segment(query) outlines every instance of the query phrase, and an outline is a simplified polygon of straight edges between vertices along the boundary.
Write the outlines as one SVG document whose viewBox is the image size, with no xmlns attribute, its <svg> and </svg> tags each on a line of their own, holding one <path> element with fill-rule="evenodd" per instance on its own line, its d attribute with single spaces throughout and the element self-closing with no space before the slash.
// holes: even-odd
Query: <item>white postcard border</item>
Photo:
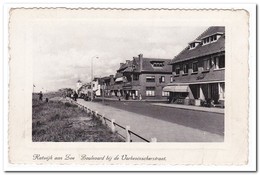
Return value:
<svg viewBox="0 0 260 175">
<path fill-rule="evenodd" d="M 121 171 L 130 170 L 141 171 L 150 170 L 157 171 L 155 170 L 166 171 L 181 171 L 183 170 L 188 171 L 193 171 L 200 170 L 198 171 L 218 170 L 222 170 L 231 171 L 238 170 L 245 171 L 254 168 L 255 142 L 256 135 L 255 134 L 256 129 L 255 126 L 256 120 L 254 116 L 256 108 L 255 99 L 255 89 L 256 85 L 255 78 L 255 67 L 256 63 L 255 58 L 255 50 L 256 52 L 255 43 L 255 26 L 255 6 L 253 5 L 238 4 L 232 5 L 218 5 L 210 4 L 212 5 L 192 4 L 187 5 L 179 4 L 178 3 L 177 8 L 214 8 L 241 8 L 245 9 L 250 12 L 251 17 L 250 18 L 250 55 L 249 59 L 250 67 L 250 111 L 249 124 L 250 131 L 249 136 L 249 164 L 245 166 L 237 166 L 233 167 L 227 166 L 216 166 L 218 167 L 210 166 L 209 170 L 207 166 L 197 165 L 191 167 L 187 170 L 187 166 L 182 165 L 170 166 L 166 166 L 162 165 L 158 167 L 156 166 L 151 166 L 143 165 L 139 166 L 135 165 L 134 166 L 126 165 L 128 166 L 117 165 L 113 166 L 109 165 L 73 165 L 73 169 L 71 165 L 67 166 L 61 165 L 46 165 L 42 166 L 38 165 L 16 165 L 8 163 L 8 147 L 7 138 L 8 122 L 7 118 L 8 104 L 8 76 L 5 76 L 9 73 L 8 66 L 8 59 L 4 59 L 4 101 L 5 99 L 4 108 L 4 140 L 5 148 L 4 153 L 5 170 L 10 170 L 14 171 L 19 170 L 38 170 L 46 170 L 46 169 L 54 171 L 59 170 L 66 170 L 75 171 L 84 170 L 93 171 L 98 169 L 104 171 L 114 170 Z M 4 56 L 6 58 L 8 58 L 8 52 L 6 47 L 8 42 L 8 30 L 7 32 L 8 21 L 6 21 L 8 14 L 8 9 L 12 7 L 68 7 L 108 7 L 125 8 L 125 5 L 113 4 L 84 5 L 62 4 L 49 4 L 43 5 L 27 4 L 29 5 L 21 4 L 13 4 L 11 5 L 7 4 L 4 8 L 5 11 L 4 16 L 5 21 L 4 28 L 5 29 L 4 34 L 5 43 L 4 48 L 5 49 Z M 127 5 L 127 8 L 148 8 L 146 7 L 152 8 L 156 7 L 163 8 L 176 8 L 176 3 L 175 5 L 163 4 L 136 5 L 130 4 L 132 5 Z"/>
</svg>

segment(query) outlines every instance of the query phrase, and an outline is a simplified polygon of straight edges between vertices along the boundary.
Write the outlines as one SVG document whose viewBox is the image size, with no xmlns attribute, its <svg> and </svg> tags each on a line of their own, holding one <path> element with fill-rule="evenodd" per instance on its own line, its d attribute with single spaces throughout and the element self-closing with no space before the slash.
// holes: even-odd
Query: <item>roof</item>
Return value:
<svg viewBox="0 0 260 175">
<path fill-rule="evenodd" d="M 195 74 L 187 76 L 184 76 L 174 77 L 174 82 L 169 84 L 169 85 L 179 83 L 185 83 L 190 84 L 194 83 L 207 82 L 220 81 L 224 81 L 225 77 L 225 71 L 223 70 L 214 70 L 216 71 L 211 71 L 207 73 Z"/>
<path fill-rule="evenodd" d="M 141 64 L 140 62 L 140 58 L 138 57 L 134 57 L 133 60 L 129 61 L 126 63 L 121 65 L 121 67 L 116 71 L 119 72 L 141 72 L 146 72 L 163 73 L 170 73 L 172 72 L 172 68 L 169 64 L 171 61 L 171 59 L 153 58 L 141 58 L 142 62 Z M 159 62 L 163 63 L 163 67 L 155 67 L 151 64 L 154 62 Z"/>
<path fill-rule="evenodd" d="M 188 46 L 177 55 L 171 62 L 171 64 L 177 63 L 180 62 L 185 61 L 196 58 L 221 52 L 225 51 L 225 35 L 223 35 L 215 42 L 213 42 L 209 44 L 203 45 L 200 44 L 193 49 L 189 49 L 189 47 Z M 225 27 L 213 26 L 214 27 L 210 27 L 198 37 L 193 41 L 195 41 L 200 40 L 208 36 L 219 33 L 225 33 Z"/>
</svg>

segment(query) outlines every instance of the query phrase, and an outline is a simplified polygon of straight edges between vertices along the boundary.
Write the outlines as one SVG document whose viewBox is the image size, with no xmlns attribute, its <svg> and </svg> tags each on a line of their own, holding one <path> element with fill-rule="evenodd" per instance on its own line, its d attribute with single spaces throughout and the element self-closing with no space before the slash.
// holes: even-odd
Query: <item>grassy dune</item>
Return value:
<svg viewBox="0 0 260 175">
<path fill-rule="evenodd" d="M 76 105 L 66 102 L 54 101 L 50 101 L 46 104 L 44 101 L 40 101 L 34 96 L 33 100 L 32 113 L 32 140 L 35 142 L 120 142 L 122 141 L 119 137 L 114 134 L 105 126 L 101 122 L 95 118 L 88 116 L 86 112 L 80 109 Z"/>
</svg>

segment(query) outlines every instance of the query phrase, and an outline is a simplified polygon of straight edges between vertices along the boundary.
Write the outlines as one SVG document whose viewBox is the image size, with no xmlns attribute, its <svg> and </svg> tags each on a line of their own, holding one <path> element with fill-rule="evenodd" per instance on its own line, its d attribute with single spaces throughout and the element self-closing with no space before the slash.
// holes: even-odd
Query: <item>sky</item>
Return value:
<svg viewBox="0 0 260 175">
<path fill-rule="evenodd" d="M 33 39 L 33 80 L 35 87 L 34 91 L 54 91 L 63 88 L 75 88 L 78 80 L 85 82 L 89 82 L 91 78 L 91 58 L 93 58 L 93 69 L 94 77 L 98 77 L 114 75 L 119 67 L 120 63 L 131 59 L 139 54 L 143 54 L 144 57 L 172 59 L 192 41 L 208 28 L 208 26 L 188 27 L 182 27 L 170 25 L 165 21 L 143 21 L 139 19 L 139 22 L 129 18 L 122 21 L 117 21 L 116 18 L 105 18 L 101 20 L 69 18 L 65 18 L 61 20 L 55 19 L 43 20 L 33 25 L 33 30 L 31 36 Z"/>
</svg>

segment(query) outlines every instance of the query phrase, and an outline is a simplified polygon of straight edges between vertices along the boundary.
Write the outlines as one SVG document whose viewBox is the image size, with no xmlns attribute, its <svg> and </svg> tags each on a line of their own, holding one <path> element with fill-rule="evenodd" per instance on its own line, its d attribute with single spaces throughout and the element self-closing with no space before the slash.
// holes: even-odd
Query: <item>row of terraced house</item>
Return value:
<svg viewBox="0 0 260 175">
<path fill-rule="evenodd" d="M 100 95 L 104 92 L 104 97 L 119 97 L 134 100 L 166 100 L 171 103 L 175 103 L 189 105 L 202 105 L 202 103 L 208 104 L 210 103 L 224 107 L 225 91 L 225 83 L 224 79 L 225 67 L 225 27 L 209 27 L 209 28 L 193 41 L 192 41 L 176 56 L 172 59 L 152 58 L 147 58 L 140 54 L 138 56 L 126 61 L 125 63 L 121 63 L 115 75 L 100 78 L 98 81 L 101 86 Z"/>
</svg>

